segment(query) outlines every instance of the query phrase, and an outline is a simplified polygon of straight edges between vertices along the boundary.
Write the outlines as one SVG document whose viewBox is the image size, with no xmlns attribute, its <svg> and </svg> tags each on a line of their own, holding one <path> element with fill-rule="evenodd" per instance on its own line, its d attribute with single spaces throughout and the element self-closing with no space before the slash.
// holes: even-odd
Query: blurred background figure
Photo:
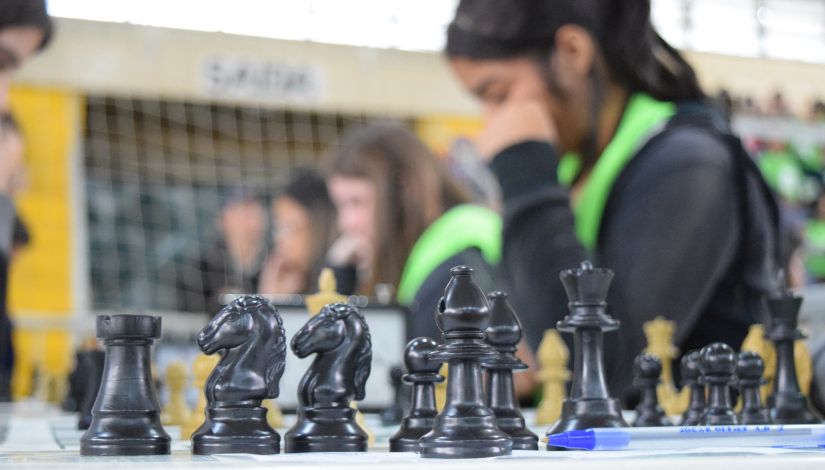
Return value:
<svg viewBox="0 0 825 470">
<path fill-rule="evenodd" d="M 811 218 L 808 221 L 805 227 L 805 239 L 807 243 L 806 249 L 805 266 L 812 282 L 825 282 L 825 194 L 819 196 L 814 205 Z"/>
<path fill-rule="evenodd" d="M 15 231 L 20 242 L 22 225 L 14 207 L 13 198 L 20 190 L 25 179 L 23 140 L 15 121 L 8 112 L 9 105 L 8 100 L 11 77 L 25 62 L 48 44 L 52 35 L 52 25 L 43 0 L 3 0 L 0 4 L 0 111 L 3 115 L 0 131 L 0 216 L 0 400 L 10 400 L 12 374 L 14 365 L 13 326 L 8 314 L 7 297 L 9 267 L 15 247 Z"/>
<path fill-rule="evenodd" d="M 24 189 L 26 184 L 25 151 L 25 145 L 19 128 L 12 114 L 5 113 L 0 121 L 2 125 L 0 129 L 0 158 L 5 159 L 6 169 L 10 172 L 6 184 L 10 195 L 14 195 Z M 0 359 L 0 401 L 8 401 L 11 397 L 11 379 L 14 367 L 14 343 L 13 338 L 14 326 L 9 316 L 8 312 L 4 311 L 0 321 Z M 17 256 L 30 242 L 30 234 L 20 215 L 15 211 L 12 223 L 11 243 L 9 247 L 7 263 L 12 263 Z M 7 282 L 4 278 L 4 292 Z"/>
<path fill-rule="evenodd" d="M 439 333 L 431 318 L 449 277 L 449 268 L 465 264 L 476 269 L 475 278 L 486 291 L 496 286 L 492 269 L 500 256 L 500 239 L 501 223 L 498 215 L 490 210 L 468 203 L 469 197 L 447 173 L 442 164 L 413 133 L 399 125 L 378 124 L 354 132 L 344 138 L 340 149 L 329 157 L 327 164 L 329 192 L 337 209 L 338 225 L 341 234 L 330 250 L 329 261 L 337 270 L 340 285 L 355 286 L 356 292 L 373 296 L 379 286 L 391 286 L 396 301 L 409 307 L 411 313 L 407 333 L 409 337 L 425 336 L 438 337 Z"/>
<path fill-rule="evenodd" d="M 12 76 L 27 60 L 47 46 L 52 37 L 52 23 L 47 13 L 45 0 L 3 0 L 0 4 L 0 111 L 5 112 L 8 108 L 9 87 Z"/>
<path fill-rule="evenodd" d="M 325 264 L 326 254 L 336 235 L 335 207 L 330 199 L 323 176 L 312 170 L 299 170 L 279 194 L 272 203 L 273 231 L 273 248 L 261 272 L 258 292 L 269 294 L 305 294 L 317 291 L 317 284 L 320 273 Z"/>
<path fill-rule="evenodd" d="M 195 271 L 201 276 L 188 276 L 186 280 L 183 310 L 191 312 L 204 312 L 214 315 L 222 306 L 221 296 L 225 294 L 239 294 L 256 292 L 262 267 L 267 252 L 267 219 L 265 206 L 259 197 L 243 188 L 239 188 L 232 191 L 223 202 L 218 217 L 218 222 L 220 238 L 205 253 Z"/>
<path fill-rule="evenodd" d="M 782 93 L 777 91 L 771 98 L 766 110 L 767 115 L 775 117 L 788 117 L 792 116 L 789 105 L 788 105 L 784 96 Z"/>
<path fill-rule="evenodd" d="M 825 121 L 825 101 L 818 99 L 811 105 L 811 120 L 820 122 Z"/>
</svg>

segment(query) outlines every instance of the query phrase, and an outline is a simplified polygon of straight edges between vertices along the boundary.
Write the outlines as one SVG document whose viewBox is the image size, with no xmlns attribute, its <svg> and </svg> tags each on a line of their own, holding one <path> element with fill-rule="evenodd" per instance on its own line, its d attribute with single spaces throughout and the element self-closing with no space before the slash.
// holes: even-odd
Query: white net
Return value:
<svg viewBox="0 0 825 470">
<path fill-rule="evenodd" d="M 199 310 L 199 303 L 190 301 L 202 292 L 202 267 L 199 262 L 220 238 L 217 221 L 221 204 L 239 192 L 256 197 L 268 208 L 267 199 L 287 180 L 293 168 L 317 166 L 323 154 L 345 130 L 367 121 L 365 116 L 322 114 L 165 101 L 91 96 L 88 100 L 84 151 L 91 299 L 93 309 Z M 261 259 L 268 247 L 263 246 Z"/>
</svg>

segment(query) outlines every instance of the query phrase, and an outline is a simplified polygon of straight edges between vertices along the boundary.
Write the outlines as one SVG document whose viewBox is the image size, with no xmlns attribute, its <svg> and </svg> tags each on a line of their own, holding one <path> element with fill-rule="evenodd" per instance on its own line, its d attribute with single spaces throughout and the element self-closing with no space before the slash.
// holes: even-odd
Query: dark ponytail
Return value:
<svg viewBox="0 0 825 470">
<path fill-rule="evenodd" d="M 446 53 L 449 57 L 461 57 L 473 59 L 497 59 L 521 56 L 545 56 L 552 51 L 555 34 L 564 24 L 576 24 L 589 31 L 595 39 L 606 62 L 609 76 L 632 92 L 643 92 L 663 101 L 701 100 L 704 96 L 693 69 L 680 54 L 657 34 L 650 21 L 650 0 L 462 0 L 448 29 Z"/>
<path fill-rule="evenodd" d="M 650 0 L 600 0 L 601 14 L 604 21 L 602 28 L 594 32 L 613 78 L 632 91 L 643 91 L 662 101 L 696 100 L 704 97 L 692 68 L 684 59 L 681 54 L 672 47 L 653 29 L 650 19 Z"/>
</svg>

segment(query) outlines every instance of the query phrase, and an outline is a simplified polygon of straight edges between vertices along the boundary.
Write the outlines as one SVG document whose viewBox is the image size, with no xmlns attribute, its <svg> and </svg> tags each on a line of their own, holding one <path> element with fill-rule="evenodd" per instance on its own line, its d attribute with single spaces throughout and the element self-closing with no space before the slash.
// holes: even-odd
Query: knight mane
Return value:
<svg viewBox="0 0 825 470">
<path fill-rule="evenodd" d="M 255 296 L 251 299 L 247 298 L 245 303 L 236 303 L 235 307 L 242 312 L 251 314 L 255 320 L 256 327 L 267 331 L 261 333 L 261 338 L 270 335 L 275 337 L 277 342 L 274 346 L 265 349 L 266 368 L 264 372 L 264 376 L 267 392 L 267 398 L 276 398 L 279 394 L 279 382 L 285 367 L 286 346 L 285 333 L 282 320 L 273 305 L 263 297 Z"/>
<path fill-rule="evenodd" d="M 279 396 L 279 382 L 285 368 L 286 344 L 286 338 L 282 320 L 273 306 L 267 302 L 267 304 L 260 306 L 256 312 L 259 316 L 264 317 L 265 323 L 271 330 L 274 335 L 278 338 L 275 347 L 268 348 L 266 356 L 266 361 L 267 365 L 265 373 L 265 381 L 268 393 L 266 398 L 275 398 Z"/>
<path fill-rule="evenodd" d="M 320 314 L 328 316 L 333 320 L 343 319 L 352 316 L 359 322 L 363 332 L 356 355 L 356 365 L 353 384 L 354 384 L 355 400 L 360 400 L 364 399 L 366 394 L 365 385 L 371 371 L 371 337 L 367 322 L 364 317 L 356 308 L 346 304 L 340 303 L 325 306 L 322 310 Z"/>
<path fill-rule="evenodd" d="M 363 400 L 366 394 L 365 385 L 371 371 L 371 340 L 370 333 L 362 316 L 358 314 L 359 319 L 364 329 L 363 337 L 357 354 L 355 376 L 354 380 L 355 390 L 355 400 Z"/>
</svg>

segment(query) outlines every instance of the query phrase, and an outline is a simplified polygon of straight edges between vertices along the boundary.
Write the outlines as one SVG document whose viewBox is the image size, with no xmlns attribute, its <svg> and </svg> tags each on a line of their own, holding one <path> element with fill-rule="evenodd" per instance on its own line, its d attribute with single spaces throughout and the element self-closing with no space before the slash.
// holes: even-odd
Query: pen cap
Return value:
<svg viewBox="0 0 825 470">
<path fill-rule="evenodd" d="M 624 430 L 616 428 L 601 428 L 597 430 L 591 428 L 583 430 L 574 430 L 552 435 L 548 435 L 548 446 L 562 447 L 562 448 L 586 450 L 615 450 L 627 448 L 630 442 L 629 434 Z"/>
</svg>

